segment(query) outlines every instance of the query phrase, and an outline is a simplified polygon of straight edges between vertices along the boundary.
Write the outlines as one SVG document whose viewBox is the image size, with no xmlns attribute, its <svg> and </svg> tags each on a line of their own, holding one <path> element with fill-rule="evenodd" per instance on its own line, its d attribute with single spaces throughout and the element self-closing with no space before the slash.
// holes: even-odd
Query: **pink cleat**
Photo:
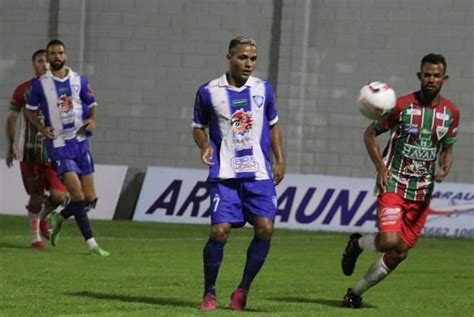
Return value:
<svg viewBox="0 0 474 317">
<path fill-rule="evenodd" d="M 39 240 L 37 241 L 35 241 L 31 243 L 31 248 L 39 250 L 44 248 L 44 244 L 43 241 Z"/>
<path fill-rule="evenodd" d="M 216 310 L 217 306 L 216 296 L 210 293 L 207 293 L 203 298 L 201 304 L 199 305 L 199 309 L 203 311 L 211 311 Z"/>
<path fill-rule="evenodd" d="M 49 240 L 50 238 L 50 232 L 51 232 L 48 221 L 46 220 L 41 220 L 39 226 L 41 235 L 46 239 Z"/>
<path fill-rule="evenodd" d="M 236 310 L 243 311 L 245 308 L 247 299 L 248 291 L 242 288 L 238 288 L 232 293 L 231 298 L 231 302 L 229 306 L 230 310 Z"/>
</svg>

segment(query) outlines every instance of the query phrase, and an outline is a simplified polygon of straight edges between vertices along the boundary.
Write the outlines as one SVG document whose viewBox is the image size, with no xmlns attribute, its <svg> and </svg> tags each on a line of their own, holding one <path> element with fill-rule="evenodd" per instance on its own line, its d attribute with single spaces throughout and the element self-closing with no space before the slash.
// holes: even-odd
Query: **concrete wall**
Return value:
<svg viewBox="0 0 474 317">
<path fill-rule="evenodd" d="M 70 66 L 85 73 L 94 87 L 99 101 L 97 129 L 93 147 L 95 160 L 99 163 L 129 165 L 134 173 L 152 165 L 184 167 L 201 167 L 198 152 L 192 140 L 190 124 L 195 91 L 200 83 L 219 76 L 226 70 L 225 56 L 229 39 L 235 35 L 248 34 L 258 40 L 259 58 L 256 75 L 263 78 L 269 78 L 275 83 L 288 158 L 288 172 L 309 173 L 349 176 L 373 176 L 374 172 L 362 142 L 362 133 L 368 123 L 358 112 L 355 102 L 358 89 L 368 81 L 379 80 L 390 82 L 401 95 L 419 88 L 415 75 L 421 58 L 428 52 L 440 52 L 447 57 L 450 80 L 443 92 L 460 107 L 462 116 L 458 143 L 455 148 L 455 162 L 448 181 L 474 182 L 474 111 L 471 104 L 473 99 L 473 1 L 464 0 L 330 0 L 326 1 L 292 0 L 103 0 L 99 1 L 57 0 L 0 0 L 0 100 L 2 104 L 0 118 L 5 118 L 9 98 L 15 86 L 29 77 L 29 58 L 34 50 L 45 45 L 49 38 L 57 36 L 67 44 L 70 57 Z M 4 156 L 5 140 L 0 140 L 0 157 Z"/>
</svg>

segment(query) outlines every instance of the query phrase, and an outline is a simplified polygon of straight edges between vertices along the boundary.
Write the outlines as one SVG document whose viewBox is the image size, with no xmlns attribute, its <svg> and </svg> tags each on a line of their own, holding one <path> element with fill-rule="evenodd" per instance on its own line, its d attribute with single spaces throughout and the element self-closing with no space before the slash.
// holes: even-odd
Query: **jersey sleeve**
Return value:
<svg viewBox="0 0 474 317">
<path fill-rule="evenodd" d="M 32 83 L 31 87 L 31 91 L 26 102 L 26 106 L 25 107 L 29 110 L 38 110 L 41 100 L 41 92 L 42 90 L 40 80 L 34 80 Z"/>
<path fill-rule="evenodd" d="M 275 95 L 273 87 L 269 82 L 266 82 L 265 95 L 266 93 L 265 99 L 266 97 L 266 105 L 265 114 L 270 126 L 271 126 L 277 123 L 279 119 L 278 118 L 277 110 L 276 108 Z"/>
<path fill-rule="evenodd" d="M 460 115 L 459 110 L 454 106 L 450 108 L 451 115 L 452 117 L 451 122 L 446 135 L 441 141 L 445 144 L 452 144 L 456 143 L 457 138 L 457 132 L 459 123 Z"/>
<path fill-rule="evenodd" d="M 11 98 L 10 103 L 10 110 L 16 112 L 20 112 L 22 107 L 24 106 L 26 102 L 25 97 L 24 90 L 22 86 L 23 85 L 19 85 L 15 90 Z"/>
<path fill-rule="evenodd" d="M 197 92 L 195 98 L 194 109 L 194 113 L 192 125 L 193 128 L 204 128 L 208 126 L 209 124 L 210 119 L 210 115 L 209 106 L 202 92 L 203 88 L 200 88 Z"/>
<path fill-rule="evenodd" d="M 98 106 L 95 98 L 95 94 L 90 84 L 87 79 L 83 76 L 81 76 L 81 86 L 80 97 L 83 103 L 87 105 L 89 108 L 94 106 Z"/>
</svg>

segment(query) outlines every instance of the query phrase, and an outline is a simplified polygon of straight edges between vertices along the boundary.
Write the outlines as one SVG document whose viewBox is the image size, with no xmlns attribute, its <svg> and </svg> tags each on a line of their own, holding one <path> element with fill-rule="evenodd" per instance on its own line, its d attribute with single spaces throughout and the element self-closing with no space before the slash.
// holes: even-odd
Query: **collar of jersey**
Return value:
<svg viewBox="0 0 474 317">
<path fill-rule="evenodd" d="M 60 82 L 64 82 L 68 80 L 69 78 L 73 76 L 74 73 L 72 69 L 66 66 L 65 69 L 69 70 L 68 71 L 68 75 L 63 78 L 55 77 L 51 71 L 52 70 L 48 70 L 42 77 L 46 78 L 47 77 L 53 78 L 55 80 Z"/>
<path fill-rule="evenodd" d="M 250 76 L 244 85 L 240 87 L 236 87 L 229 84 L 227 80 L 226 74 L 225 74 L 221 76 L 218 81 L 218 86 L 222 87 L 226 87 L 229 89 L 236 91 L 241 91 L 245 89 L 247 88 L 245 87 L 252 87 L 255 85 L 256 81 L 255 77 L 251 76 Z"/>
</svg>

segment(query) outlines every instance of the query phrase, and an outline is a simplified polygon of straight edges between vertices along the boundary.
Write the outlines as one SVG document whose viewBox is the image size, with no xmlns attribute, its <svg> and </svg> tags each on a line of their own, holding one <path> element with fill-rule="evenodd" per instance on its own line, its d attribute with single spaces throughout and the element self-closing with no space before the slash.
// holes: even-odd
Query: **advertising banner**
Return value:
<svg viewBox="0 0 474 317">
<path fill-rule="evenodd" d="M 277 206 L 276 227 L 311 230 L 376 232 L 376 197 L 374 193 L 374 179 L 326 176 L 287 174 L 282 182 L 277 188 Z M 149 167 L 146 174 L 133 219 L 137 221 L 147 221 L 209 224 L 210 200 L 206 183 L 207 171 L 203 169 L 188 169 Z M 474 184 L 441 183 L 436 185 L 431 206 L 431 210 L 423 234 L 442 236 L 474 237 Z"/>
<path fill-rule="evenodd" d="M 96 191 L 98 198 L 98 202 L 96 208 L 87 213 L 91 219 L 113 219 L 113 217 L 128 167 L 126 166 L 120 166 L 95 164 L 95 169 L 94 178 Z M 22 181 L 21 174 L 18 162 L 15 162 L 15 166 L 11 168 L 7 168 L 5 164 L 0 164 L 0 214 L 19 215 L 28 215 L 25 207 L 28 202 L 28 196 L 25 191 Z"/>
</svg>

